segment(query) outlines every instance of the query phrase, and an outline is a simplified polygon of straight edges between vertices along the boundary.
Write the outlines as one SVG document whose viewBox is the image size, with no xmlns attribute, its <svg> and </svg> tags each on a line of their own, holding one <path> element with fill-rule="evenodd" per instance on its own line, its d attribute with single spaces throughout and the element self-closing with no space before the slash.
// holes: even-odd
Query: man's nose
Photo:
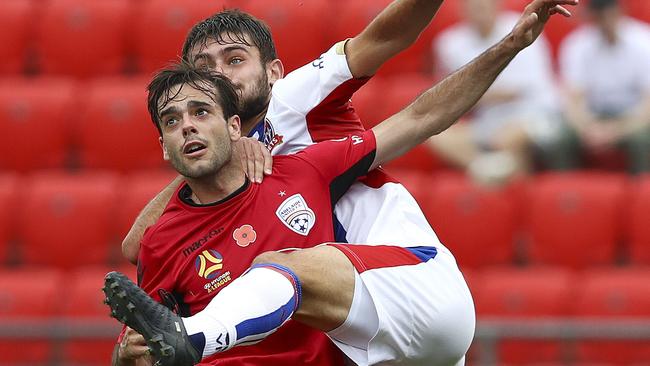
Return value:
<svg viewBox="0 0 650 366">
<path fill-rule="evenodd" d="M 183 136 L 186 137 L 191 134 L 195 134 L 198 132 L 195 125 L 194 124 L 191 120 L 190 118 L 184 118 L 182 128 Z"/>
<path fill-rule="evenodd" d="M 224 74 L 224 69 L 222 64 L 219 63 L 214 66 L 214 71 L 215 71 L 219 73 Z"/>
</svg>

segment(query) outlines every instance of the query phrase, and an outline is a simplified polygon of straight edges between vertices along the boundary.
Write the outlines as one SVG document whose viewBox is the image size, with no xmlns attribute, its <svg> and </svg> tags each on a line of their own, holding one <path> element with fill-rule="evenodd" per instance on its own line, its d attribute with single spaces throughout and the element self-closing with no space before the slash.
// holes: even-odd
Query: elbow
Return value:
<svg viewBox="0 0 650 366">
<path fill-rule="evenodd" d="M 121 248 L 122 253 L 123 257 L 127 259 L 131 264 L 137 264 L 138 255 L 140 246 L 139 242 L 134 241 L 128 236 L 122 241 Z"/>
</svg>

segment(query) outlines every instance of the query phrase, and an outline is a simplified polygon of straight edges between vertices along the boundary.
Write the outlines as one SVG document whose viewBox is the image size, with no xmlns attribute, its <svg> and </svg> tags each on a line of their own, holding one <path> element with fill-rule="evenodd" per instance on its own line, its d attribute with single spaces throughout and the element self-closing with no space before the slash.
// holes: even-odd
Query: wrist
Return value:
<svg viewBox="0 0 650 366">
<path fill-rule="evenodd" d="M 521 46 L 520 42 L 517 41 L 515 36 L 511 31 L 497 44 L 501 52 L 507 55 L 511 55 L 513 57 L 517 55 L 521 51 L 525 48 Z"/>
</svg>

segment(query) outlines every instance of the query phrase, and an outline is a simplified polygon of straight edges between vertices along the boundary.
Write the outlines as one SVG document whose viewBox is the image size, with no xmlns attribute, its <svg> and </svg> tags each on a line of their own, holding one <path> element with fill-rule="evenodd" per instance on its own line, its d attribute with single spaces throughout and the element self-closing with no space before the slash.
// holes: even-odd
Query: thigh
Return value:
<svg viewBox="0 0 650 366">
<path fill-rule="evenodd" d="M 369 341 L 366 355 L 368 364 L 384 363 L 394 365 L 444 365 L 457 364 L 462 359 L 472 340 L 475 324 L 474 308 L 470 293 L 452 255 L 445 252 L 438 253 L 434 247 L 406 248 L 383 246 L 374 246 L 333 244 L 349 258 L 358 272 L 374 303 L 379 322 L 379 329 L 376 335 Z"/>
</svg>

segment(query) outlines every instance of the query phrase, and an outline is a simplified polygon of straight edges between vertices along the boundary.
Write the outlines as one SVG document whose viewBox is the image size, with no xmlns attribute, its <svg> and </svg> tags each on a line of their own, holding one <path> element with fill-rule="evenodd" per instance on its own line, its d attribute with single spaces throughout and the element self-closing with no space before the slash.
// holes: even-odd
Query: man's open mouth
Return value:
<svg viewBox="0 0 650 366">
<path fill-rule="evenodd" d="M 199 141 L 190 141 L 185 144 L 183 148 L 183 153 L 187 155 L 192 156 L 196 155 L 202 151 L 206 149 L 206 145 L 203 143 Z"/>
</svg>

